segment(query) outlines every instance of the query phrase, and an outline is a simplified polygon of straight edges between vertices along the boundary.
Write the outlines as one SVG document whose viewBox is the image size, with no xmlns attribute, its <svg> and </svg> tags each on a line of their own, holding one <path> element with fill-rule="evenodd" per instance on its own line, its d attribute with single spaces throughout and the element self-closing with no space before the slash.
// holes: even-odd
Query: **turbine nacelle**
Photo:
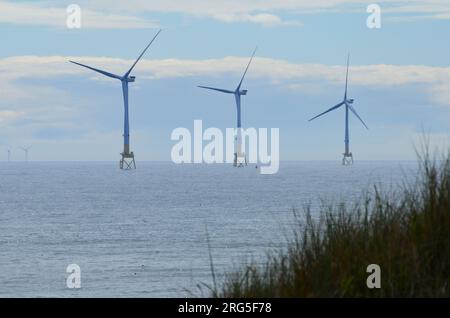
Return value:
<svg viewBox="0 0 450 318">
<path fill-rule="evenodd" d="M 130 83 L 135 82 L 136 77 L 134 76 L 130 76 L 125 80 Z"/>
<path fill-rule="evenodd" d="M 245 77 L 252 61 L 255 55 L 257 48 L 255 48 L 249 62 L 241 79 L 236 89 L 234 90 L 230 90 L 217 88 L 205 86 L 197 86 L 201 88 L 202 88 L 216 91 L 229 94 L 233 94 L 237 96 L 239 95 L 240 96 L 247 95 L 248 90 L 241 90 L 241 87 L 243 83 Z"/>
<path fill-rule="evenodd" d="M 349 104 L 353 104 L 354 103 L 354 99 L 348 99 L 345 101 Z"/>
</svg>

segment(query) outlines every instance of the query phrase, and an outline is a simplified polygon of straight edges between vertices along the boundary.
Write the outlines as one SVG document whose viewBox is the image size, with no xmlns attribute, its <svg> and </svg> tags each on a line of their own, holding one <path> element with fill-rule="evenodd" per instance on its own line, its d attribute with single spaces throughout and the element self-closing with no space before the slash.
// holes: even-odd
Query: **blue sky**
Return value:
<svg viewBox="0 0 450 318">
<path fill-rule="evenodd" d="M 92 0 L 75 2 L 82 8 L 82 29 L 68 29 L 66 7 L 74 1 L 0 1 L 0 36 L 4 44 L 0 51 L 0 97 L 0 160 L 6 160 L 7 149 L 13 150 L 13 160 L 24 160 L 19 147 L 31 145 L 30 158 L 34 160 L 118 160 L 122 139 L 123 106 L 119 82 L 103 78 L 67 62 L 73 59 L 113 72 L 124 73 L 160 27 L 163 31 L 133 73 L 138 77 L 130 92 L 131 141 L 138 160 L 170 160 L 171 132 L 178 127 L 192 128 L 194 119 L 203 119 L 205 127 L 227 128 L 235 125 L 234 97 L 201 90 L 195 85 L 208 85 L 232 89 L 237 85 L 253 48 L 258 45 L 257 56 L 244 83 L 249 92 L 243 99 L 243 123 L 245 127 L 280 128 L 282 160 L 339 160 L 343 149 L 343 130 L 344 110 L 339 110 L 309 124 L 308 119 L 339 102 L 343 95 L 346 55 L 351 52 L 350 95 L 356 100 L 355 107 L 369 127 L 369 132 L 352 116 L 351 121 L 351 147 L 356 159 L 415 159 L 413 144 L 418 142 L 423 131 L 428 132 L 434 144 L 444 146 L 450 142 L 450 40 L 450 4 L 448 0 L 406 1 L 325 0 L 318 2 L 302 0 L 232 0 L 112 1 Z M 372 3 L 381 5 L 382 29 L 368 29 L 366 7 Z"/>
</svg>

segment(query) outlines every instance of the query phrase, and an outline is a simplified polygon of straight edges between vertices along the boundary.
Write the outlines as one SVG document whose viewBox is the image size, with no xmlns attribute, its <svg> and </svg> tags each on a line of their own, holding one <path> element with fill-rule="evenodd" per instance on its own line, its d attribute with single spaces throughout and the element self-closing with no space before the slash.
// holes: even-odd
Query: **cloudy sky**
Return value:
<svg viewBox="0 0 450 318">
<path fill-rule="evenodd" d="M 178 127 L 193 129 L 194 119 L 202 119 L 205 127 L 234 127 L 236 117 L 233 97 L 201 90 L 195 85 L 208 85 L 230 89 L 236 88 L 253 48 L 258 45 L 257 55 L 243 85 L 250 92 L 243 99 L 243 126 L 248 127 L 280 128 L 282 160 L 339 160 L 343 151 L 344 113 L 342 109 L 310 123 L 308 119 L 338 103 L 343 97 L 346 56 L 351 53 L 350 85 L 349 94 L 355 101 L 355 107 L 371 130 L 366 130 L 355 118 L 351 118 L 351 147 L 356 159 L 402 160 L 415 158 L 413 145 L 419 141 L 424 131 L 436 145 L 450 145 L 450 2 L 446 0 L 380 0 L 376 2 L 381 8 L 382 29 L 368 29 L 366 7 L 375 0 L 203 0 L 49 1 L 0 1 L 0 81 L 0 160 L 7 160 L 7 149 L 12 149 L 12 160 L 23 160 L 22 146 L 31 146 L 30 159 L 38 160 L 118 160 L 122 145 L 123 108 L 120 83 L 67 62 L 72 59 L 119 74 L 125 73 L 159 28 L 164 29 L 133 73 L 137 78 L 130 91 L 131 143 L 138 160 L 170 160 L 170 151 L 174 143 L 170 138 L 172 130 Z M 67 29 L 67 7 L 74 2 L 82 8 L 81 29 Z"/>
</svg>

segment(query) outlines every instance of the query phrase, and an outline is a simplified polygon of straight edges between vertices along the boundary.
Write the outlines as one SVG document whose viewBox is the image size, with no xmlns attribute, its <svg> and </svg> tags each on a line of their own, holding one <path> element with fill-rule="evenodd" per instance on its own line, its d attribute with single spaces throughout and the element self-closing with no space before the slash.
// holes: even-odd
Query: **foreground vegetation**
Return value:
<svg viewBox="0 0 450 318">
<path fill-rule="evenodd" d="M 220 286 L 211 288 L 213 296 L 218 297 L 450 297 L 450 154 L 438 160 L 431 158 L 426 151 L 426 155 L 419 157 L 420 170 L 417 179 L 413 184 L 405 185 L 395 193 L 384 193 L 377 188 L 366 195 L 366 199 L 351 207 L 343 205 L 324 207 L 319 220 L 313 220 L 307 208 L 304 217 L 298 217 L 298 226 L 295 226 L 293 238 L 288 241 L 288 249 L 269 254 L 264 265 L 252 264 L 227 275 Z M 369 289 L 365 283 L 369 275 L 366 271 L 369 264 L 378 264 L 381 269 L 381 289 Z"/>
</svg>

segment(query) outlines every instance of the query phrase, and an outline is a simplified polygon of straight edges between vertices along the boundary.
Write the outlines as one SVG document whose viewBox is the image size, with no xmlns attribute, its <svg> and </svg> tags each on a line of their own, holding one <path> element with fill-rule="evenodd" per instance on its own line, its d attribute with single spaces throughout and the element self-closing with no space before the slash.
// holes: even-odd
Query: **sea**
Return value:
<svg viewBox="0 0 450 318">
<path fill-rule="evenodd" d="M 218 285 L 224 280 L 227 274 L 251 262 L 262 262 L 268 253 L 284 249 L 303 212 L 309 208 L 314 218 L 319 218 L 321 211 L 331 204 L 345 204 L 349 206 L 361 201 L 376 186 L 387 191 L 400 189 L 405 182 L 412 182 L 417 175 L 417 163 L 413 161 L 358 161 L 352 166 L 343 166 L 337 161 L 300 161 L 296 162 L 281 162 L 279 173 L 272 175 L 261 175 L 253 164 L 239 169 L 227 164 L 215 165 L 175 164 L 167 162 L 139 162 L 136 170 L 120 171 L 116 162 L 5 162 L 0 165 L 0 297 L 185 297 L 210 296 L 208 286 L 213 287 L 213 271 Z M 74 288 L 73 265 L 77 268 L 76 273 L 80 288 Z"/>
</svg>

